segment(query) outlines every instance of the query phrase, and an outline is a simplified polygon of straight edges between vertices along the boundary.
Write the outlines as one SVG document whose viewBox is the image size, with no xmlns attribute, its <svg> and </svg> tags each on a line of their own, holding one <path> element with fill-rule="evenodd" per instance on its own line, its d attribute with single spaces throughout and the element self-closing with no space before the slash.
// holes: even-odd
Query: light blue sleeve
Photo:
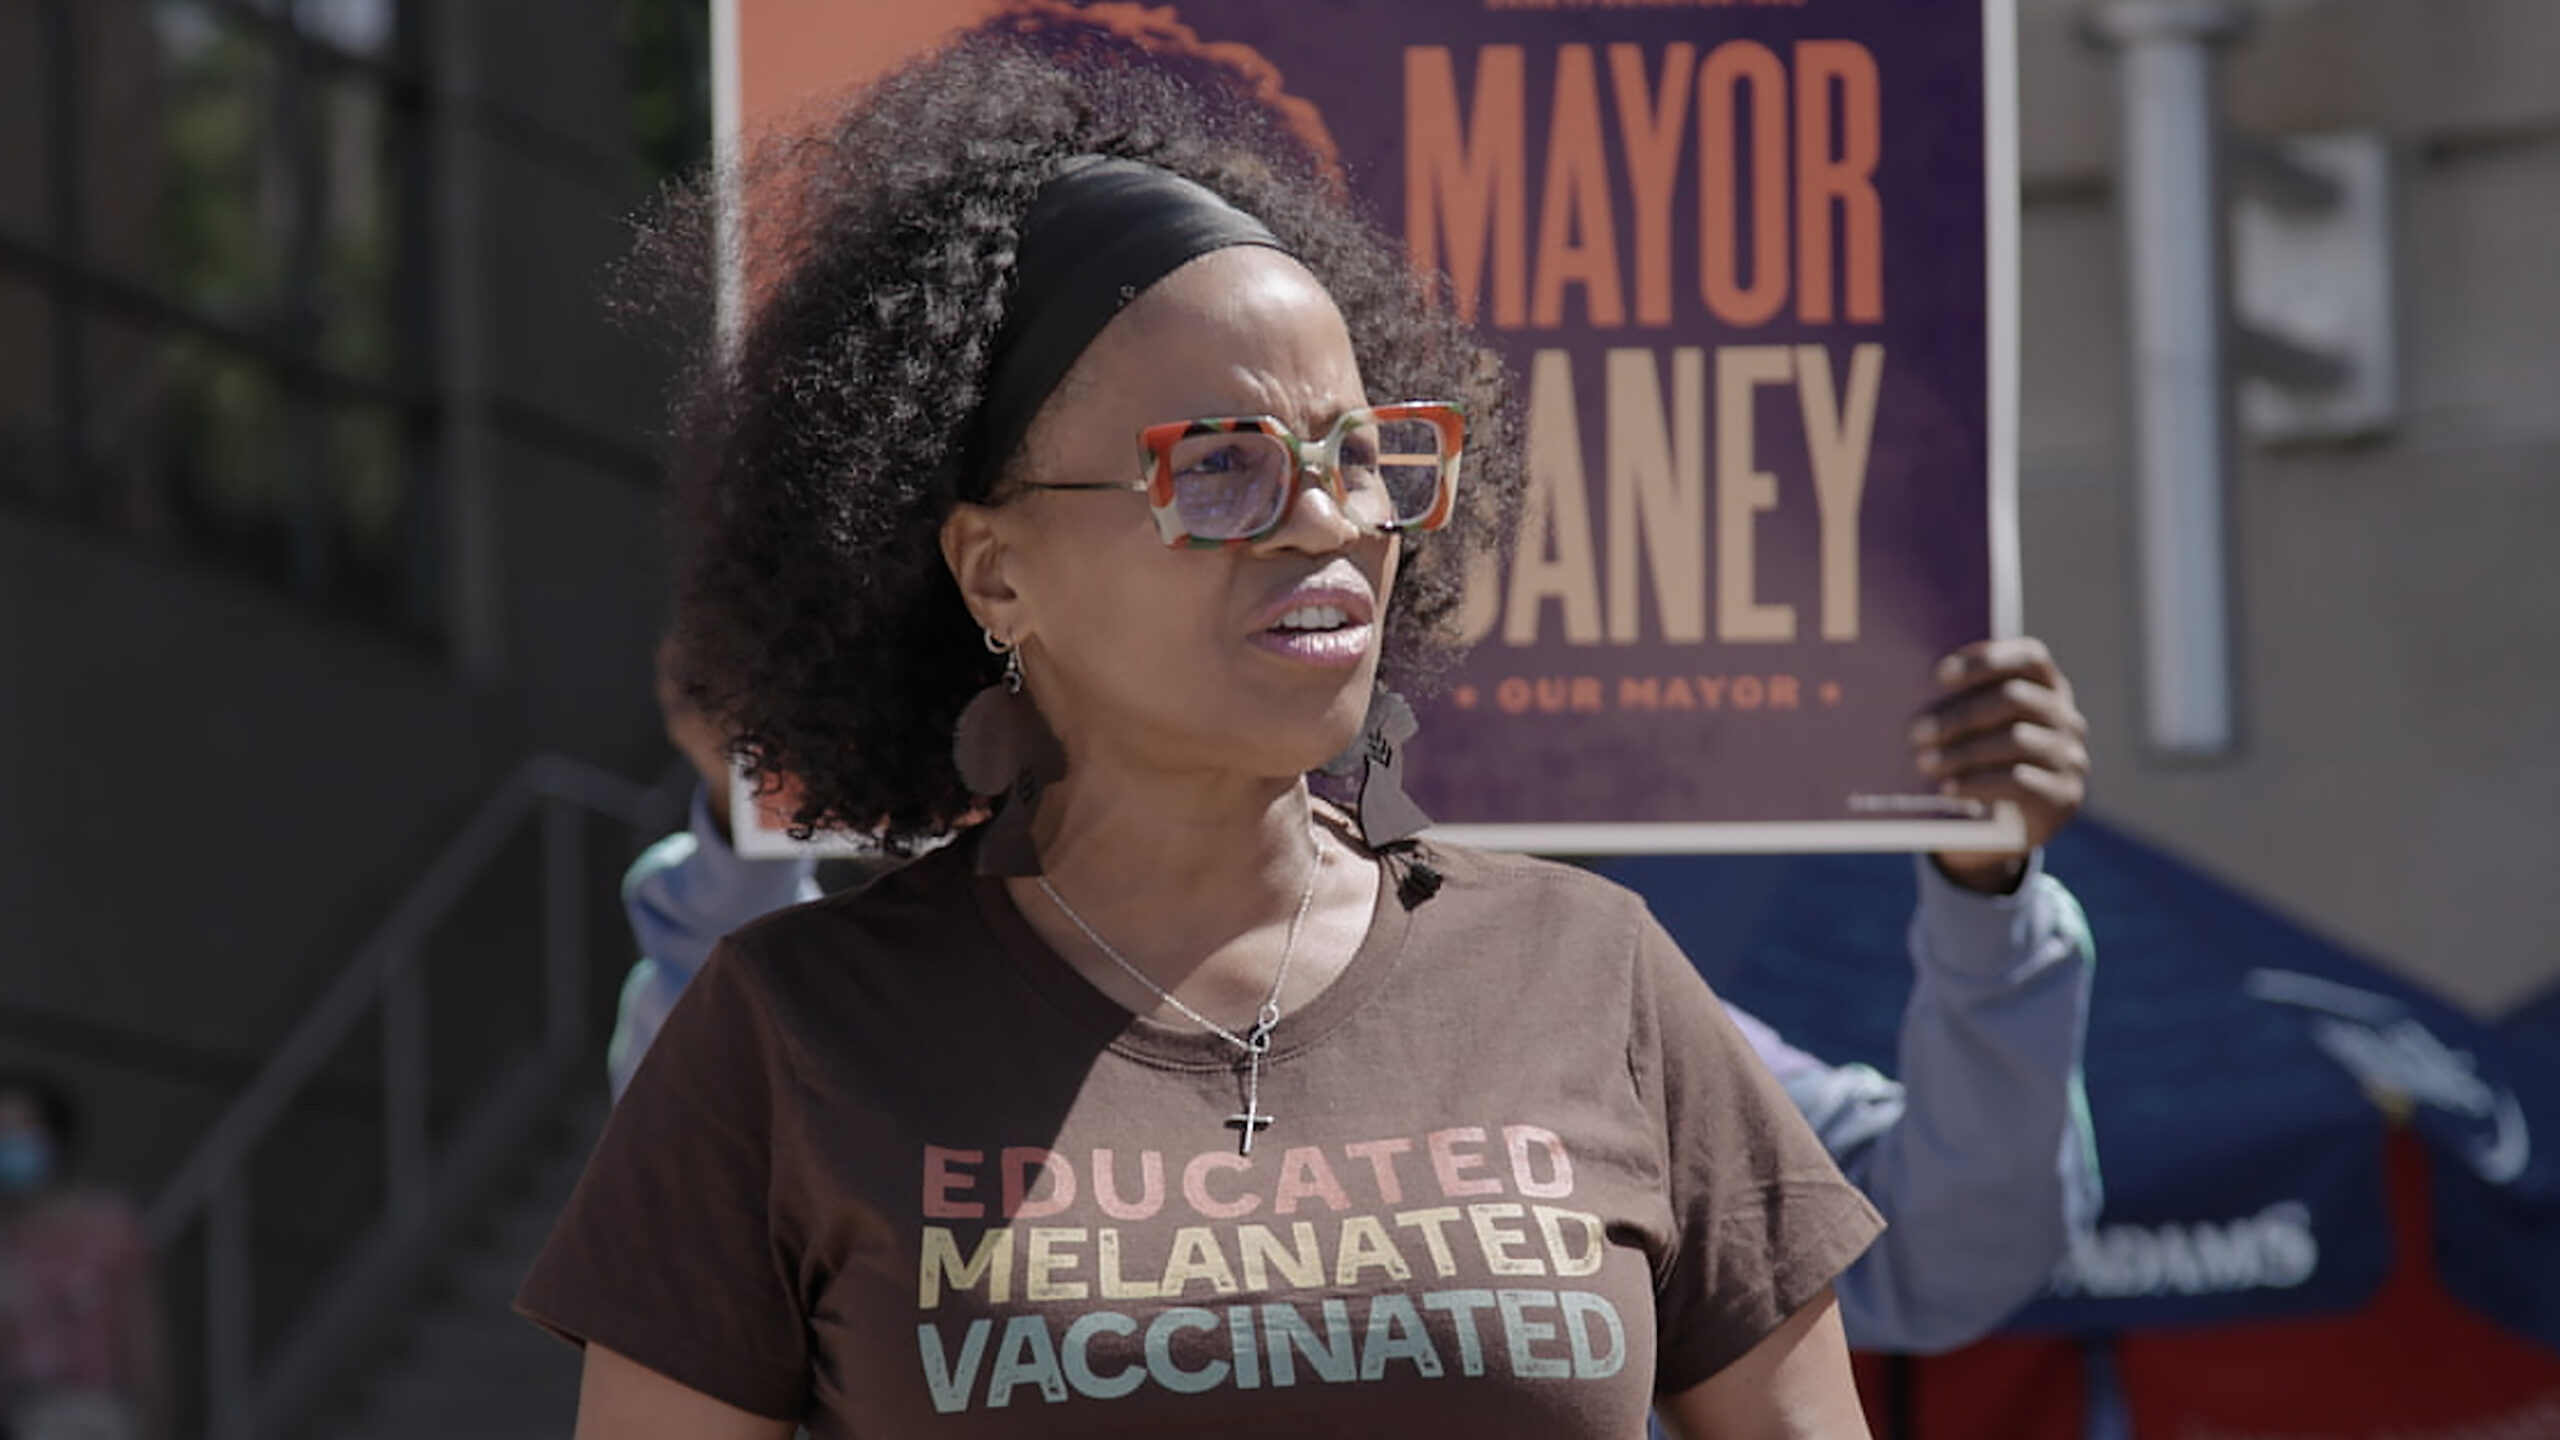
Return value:
<svg viewBox="0 0 2560 1440">
<path fill-rule="evenodd" d="M 1907 934 L 1917 979 L 1900 1031 L 1899 1083 L 1864 1065 L 1830 1067 L 1786 1045 L 1754 1020 L 1746 1027 L 1798 1106 L 1844 1171 L 1889 1220 L 1887 1233 L 1836 1285 L 1850 1344 L 1861 1349 L 1930 1353 L 1957 1347 L 1986 1333 L 2041 1291 L 2075 1234 L 2095 1223 L 2101 1184 L 2080 1076 L 2095 949 L 2078 902 L 2035 861 L 2015 893 L 1986 897 L 1955 886 L 1921 857 L 1919 906 Z"/>
<path fill-rule="evenodd" d="M 712 822 L 705 791 L 695 788 L 688 829 L 658 840 L 627 869 L 622 886 L 624 907 L 642 958 L 634 965 L 623 988 L 607 1060 L 613 1093 L 618 1097 L 678 997 L 722 936 L 772 911 L 820 896 L 812 858 L 752 859 L 740 857 Z"/>
</svg>

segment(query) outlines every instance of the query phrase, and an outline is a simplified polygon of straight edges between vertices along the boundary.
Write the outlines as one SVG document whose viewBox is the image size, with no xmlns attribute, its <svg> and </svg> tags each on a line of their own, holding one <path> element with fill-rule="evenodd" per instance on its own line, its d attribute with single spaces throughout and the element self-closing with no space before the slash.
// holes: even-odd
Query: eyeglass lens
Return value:
<svg viewBox="0 0 2560 1440">
<path fill-rule="evenodd" d="M 1287 440 L 1257 428 L 1186 434 L 1173 443 L 1168 458 L 1175 504 L 1185 531 L 1204 539 L 1236 539 L 1264 532 L 1279 522 L 1296 494 L 1297 464 Z M 1339 430 L 1333 456 L 1341 484 L 1340 502 L 1347 518 L 1364 527 L 1382 528 L 1417 522 L 1433 513 L 1439 493 L 1443 463 L 1441 430 L 1427 420 L 1363 418 Z"/>
</svg>

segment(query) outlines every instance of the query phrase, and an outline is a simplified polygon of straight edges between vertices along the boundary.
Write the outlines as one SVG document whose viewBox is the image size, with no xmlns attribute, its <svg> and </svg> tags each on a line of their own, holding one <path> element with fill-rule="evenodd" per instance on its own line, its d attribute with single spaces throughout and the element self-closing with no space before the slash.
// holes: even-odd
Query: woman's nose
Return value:
<svg viewBox="0 0 2560 1440">
<path fill-rule="evenodd" d="M 1318 463 L 1300 466 L 1294 490 L 1280 524 L 1263 542 L 1270 548 L 1293 548 L 1310 552 L 1329 552 L 1346 546 L 1364 534 L 1362 527 L 1347 514 L 1336 487 L 1334 476 Z"/>
</svg>

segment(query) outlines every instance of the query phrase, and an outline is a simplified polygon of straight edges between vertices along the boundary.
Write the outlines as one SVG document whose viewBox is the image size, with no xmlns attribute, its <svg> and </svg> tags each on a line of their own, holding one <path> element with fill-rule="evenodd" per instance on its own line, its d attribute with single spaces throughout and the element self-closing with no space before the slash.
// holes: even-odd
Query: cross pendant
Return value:
<svg viewBox="0 0 2560 1440">
<path fill-rule="evenodd" d="M 1250 1156 L 1254 1134 L 1270 1127 L 1276 1117 L 1258 1111 L 1258 1100 L 1249 1098 L 1245 1111 L 1228 1116 L 1224 1122 L 1226 1126 L 1239 1132 L 1239 1155 Z"/>
</svg>

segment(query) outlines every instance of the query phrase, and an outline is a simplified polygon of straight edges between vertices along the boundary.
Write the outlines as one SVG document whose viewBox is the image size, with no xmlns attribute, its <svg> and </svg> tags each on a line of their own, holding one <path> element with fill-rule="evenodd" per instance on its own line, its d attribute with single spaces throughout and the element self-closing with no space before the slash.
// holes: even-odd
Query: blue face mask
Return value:
<svg viewBox="0 0 2560 1440">
<path fill-rule="evenodd" d="M 0 1195 L 23 1196 L 41 1189 L 52 1177 L 55 1159 L 51 1142 L 41 1134 L 22 1131 L 0 1136 Z"/>
</svg>

